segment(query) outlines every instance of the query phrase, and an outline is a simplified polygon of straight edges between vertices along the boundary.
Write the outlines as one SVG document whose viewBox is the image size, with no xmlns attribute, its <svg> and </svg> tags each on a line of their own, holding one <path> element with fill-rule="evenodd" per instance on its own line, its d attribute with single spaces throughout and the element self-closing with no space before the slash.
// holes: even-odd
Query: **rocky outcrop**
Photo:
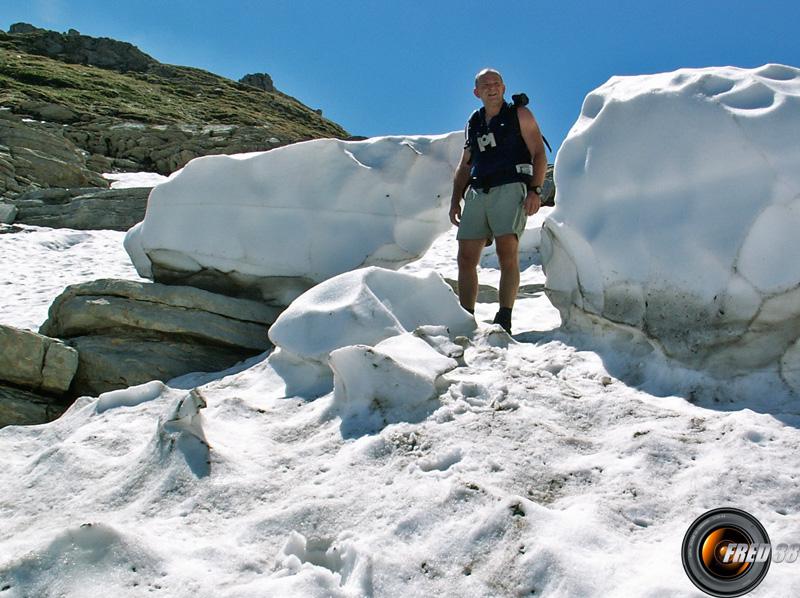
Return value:
<svg viewBox="0 0 800 598">
<path fill-rule="evenodd" d="M 143 72 L 158 62 L 132 44 L 103 37 L 98 38 L 82 35 L 74 29 L 69 30 L 66 34 L 38 28 L 25 23 L 12 24 L 9 31 L 13 37 L 17 48 L 29 53 L 44 56 L 69 63 L 87 65 L 124 72 L 133 71 Z"/>
<path fill-rule="evenodd" d="M 275 89 L 271 76 L 265 73 L 256 73 L 252 74 L 248 74 L 239 79 L 239 82 L 254 87 L 270 92 L 274 91 Z"/>
<path fill-rule="evenodd" d="M 59 399 L 42 395 L 18 388 L 0 384 L 0 428 L 10 425 L 32 425 L 46 423 L 55 419 L 62 415 L 69 405 L 66 401 Z"/>
<path fill-rule="evenodd" d="M 281 144 L 282 140 L 273 136 L 265 126 L 215 125 L 152 125 L 133 122 L 109 122 L 99 121 L 77 127 L 66 127 L 63 132 L 71 141 L 95 156 L 104 156 L 111 160 L 114 168 L 152 172 L 168 175 L 182 167 L 192 158 L 214 154 L 227 154 L 269 150 Z"/>
<path fill-rule="evenodd" d="M 144 218 L 150 187 L 115 189 L 81 188 L 65 189 L 57 188 L 35 190 L 24 194 L 5 205 L 17 210 L 15 222 L 24 224 L 57 228 L 67 228 L 79 230 L 109 230 L 126 231 Z M 2 206 L 0 206 L 0 221 L 2 221 Z"/>
<path fill-rule="evenodd" d="M 69 388 L 78 366 L 78 356 L 76 351 L 57 340 L 26 330 L 0 325 L 0 382 L 8 383 L 28 389 L 47 393 L 60 394 L 66 392 Z"/>
<path fill-rule="evenodd" d="M 79 352 L 78 369 L 72 389 L 73 394 L 96 394 L 157 379 L 164 381 L 193 371 L 219 371 L 270 348 L 266 329 L 278 315 L 278 311 L 258 302 L 227 297 L 194 288 L 118 280 L 99 280 L 68 287 L 54 302 L 41 332 L 63 339 Z"/>
<path fill-rule="evenodd" d="M 15 196 L 32 186 L 47 187 L 105 187 L 109 184 L 101 175 L 88 169 L 85 156 L 71 140 L 65 138 L 61 132 L 55 133 L 42 126 L 35 126 L 0 110 L 0 196 Z"/>
</svg>

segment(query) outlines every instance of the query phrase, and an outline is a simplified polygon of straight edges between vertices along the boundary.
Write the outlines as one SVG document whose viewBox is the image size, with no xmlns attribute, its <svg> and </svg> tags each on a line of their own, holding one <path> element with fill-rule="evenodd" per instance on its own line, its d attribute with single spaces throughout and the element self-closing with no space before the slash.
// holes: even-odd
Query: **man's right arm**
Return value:
<svg viewBox="0 0 800 598">
<path fill-rule="evenodd" d="M 470 178 L 470 172 L 471 154 L 469 148 L 465 148 L 463 152 L 454 176 L 452 197 L 451 198 L 451 205 L 449 214 L 451 222 L 458 227 L 461 217 L 461 201 L 469 184 Z"/>
</svg>

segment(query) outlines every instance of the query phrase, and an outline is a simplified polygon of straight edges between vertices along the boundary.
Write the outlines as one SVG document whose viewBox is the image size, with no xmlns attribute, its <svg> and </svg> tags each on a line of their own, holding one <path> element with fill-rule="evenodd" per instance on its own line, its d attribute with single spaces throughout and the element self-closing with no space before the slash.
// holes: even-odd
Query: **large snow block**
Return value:
<svg viewBox="0 0 800 598">
<path fill-rule="evenodd" d="M 370 265 L 397 268 L 421 256 L 450 225 L 447 217 L 452 173 L 459 158 L 464 135 L 455 133 L 437 136 L 385 137 L 356 142 L 328 139 L 305 142 L 258 153 L 197 158 L 150 193 L 145 220 L 130 230 L 124 244 L 139 274 L 160 282 L 196 286 L 217 292 L 264 299 L 275 304 L 287 305 L 311 286 L 343 272 Z"/>
<path fill-rule="evenodd" d="M 294 301 L 277 319 L 268 332 L 270 340 L 278 347 L 268 358 L 270 364 L 286 382 L 286 395 L 317 396 L 329 392 L 335 380 L 329 359 L 337 349 L 354 345 L 375 346 L 386 339 L 413 331 L 441 354 L 456 356 L 458 347 L 449 341 L 458 336 L 469 335 L 477 328 L 474 318 L 461 308 L 450 286 L 434 271 L 415 274 L 402 273 L 375 267 L 368 267 L 339 275 L 316 286 Z"/>
<path fill-rule="evenodd" d="M 288 352 L 303 360 L 325 364 L 331 352 L 342 347 L 359 344 L 372 346 L 387 338 L 412 331 L 421 326 L 429 325 L 444 326 L 452 336 L 472 334 L 476 327 L 474 318 L 460 307 L 457 298 L 448 284 L 434 271 L 417 274 L 401 273 L 375 267 L 369 267 L 340 275 L 314 287 L 292 303 L 276 320 L 268 332 L 270 340 L 284 352 Z"/>
<path fill-rule="evenodd" d="M 586 97 L 579 118 L 559 152 L 555 166 L 558 206 L 544 224 L 542 247 L 548 294 L 568 326 L 595 323 L 636 328 L 668 355 L 691 366 L 727 376 L 755 369 L 797 363 L 793 356 L 782 357 L 800 336 L 800 147 L 800 69 L 772 64 L 749 70 L 730 67 L 680 70 L 658 75 L 613 78 Z"/>
</svg>

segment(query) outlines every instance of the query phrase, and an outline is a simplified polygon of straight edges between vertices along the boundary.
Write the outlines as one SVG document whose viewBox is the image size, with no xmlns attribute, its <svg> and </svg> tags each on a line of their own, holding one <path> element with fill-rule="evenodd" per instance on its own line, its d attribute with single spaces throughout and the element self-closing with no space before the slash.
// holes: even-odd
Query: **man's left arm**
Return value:
<svg viewBox="0 0 800 598">
<path fill-rule="evenodd" d="M 525 202 L 526 211 L 528 216 L 535 214 L 539 209 L 541 204 L 541 197 L 532 190 L 536 187 L 541 187 L 545 179 L 547 168 L 547 158 L 541 132 L 537 122 L 531 111 L 525 107 L 519 107 L 518 116 L 520 127 L 520 132 L 531 156 L 533 172 Z"/>
</svg>

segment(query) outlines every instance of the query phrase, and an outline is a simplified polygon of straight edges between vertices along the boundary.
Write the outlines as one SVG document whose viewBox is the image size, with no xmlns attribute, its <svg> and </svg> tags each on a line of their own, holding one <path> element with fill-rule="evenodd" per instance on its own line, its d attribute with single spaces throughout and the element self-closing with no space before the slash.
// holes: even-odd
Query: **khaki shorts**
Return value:
<svg viewBox="0 0 800 598">
<path fill-rule="evenodd" d="M 527 192 L 527 186 L 519 181 L 491 188 L 487 194 L 480 190 L 470 189 L 466 196 L 461 220 L 458 228 L 457 239 L 461 240 L 476 239 L 484 239 L 514 233 L 519 239 L 525 228 L 527 217 L 524 207 L 524 202 Z"/>
</svg>

